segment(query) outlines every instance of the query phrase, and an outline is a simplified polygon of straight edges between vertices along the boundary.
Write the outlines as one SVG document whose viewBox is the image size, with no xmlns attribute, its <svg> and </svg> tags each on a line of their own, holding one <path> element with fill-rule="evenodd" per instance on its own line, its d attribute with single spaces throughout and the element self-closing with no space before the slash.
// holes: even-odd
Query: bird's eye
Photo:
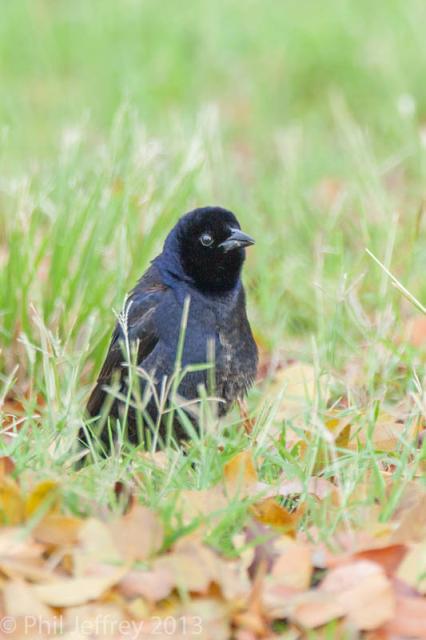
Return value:
<svg viewBox="0 0 426 640">
<path fill-rule="evenodd" d="M 206 247 L 211 245 L 213 242 L 213 237 L 208 233 L 203 233 L 200 238 L 201 244 Z"/>
</svg>

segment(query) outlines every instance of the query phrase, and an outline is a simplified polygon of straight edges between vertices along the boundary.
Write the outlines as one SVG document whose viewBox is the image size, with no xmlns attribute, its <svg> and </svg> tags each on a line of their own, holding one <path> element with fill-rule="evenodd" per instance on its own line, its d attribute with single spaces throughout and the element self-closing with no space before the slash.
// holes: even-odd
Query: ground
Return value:
<svg viewBox="0 0 426 640">
<path fill-rule="evenodd" d="M 10 524 L 29 535 L 13 566 L 1 563 L 4 615 L 62 615 L 86 606 L 82 616 L 92 620 L 94 607 L 109 607 L 126 620 L 161 620 L 157 634 L 169 635 L 161 621 L 192 615 L 206 620 L 201 637 L 227 638 L 231 632 L 240 640 L 262 637 L 347 638 L 369 633 L 371 638 L 424 637 L 425 550 L 425 457 L 426 255 L 425 184 L 426 172 L 425 5 L 420 0 L 298 1 L 143 2 L 22 0 L 3 4 L 0 31 L 1 98 L 0 107 L 0 385 L 3 469 L 0 499 L 6 555 L 10 553 Z M 100 365 L 125 294 L 159 250 L 166 233 L 181 213 L 203 204 L 218 204 L 236 211 L 244 229 L 257 239 L 245 266 L 248 312 L 261 355 L 259 378 L 247 401 L 254 429 L 247 435 L 237 410 L 221 425 L 209 421 L 185 452 L 175 448 L 153 455 L 125 448 L 80 470 L 75 469 L 75 437 L 83 419 L 84 403 Z M 68 596 L 56 601 L 46 587 L 52 577 L 67 582 Z M 106 557 L 127 562 L 127 577 L 105 571 Z M 324 595 L 343 592 L 338 605 Z M 361 616 L 373 601 L 374 615 Z M 196 574 L 200 563 L 211 568 Z"/>
</svg>

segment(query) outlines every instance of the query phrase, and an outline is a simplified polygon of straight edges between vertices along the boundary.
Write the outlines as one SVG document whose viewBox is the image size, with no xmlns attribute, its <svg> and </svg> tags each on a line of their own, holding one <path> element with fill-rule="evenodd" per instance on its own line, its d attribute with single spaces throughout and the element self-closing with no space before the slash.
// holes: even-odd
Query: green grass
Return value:
<svg viewBox="0 0 426 640">
<path fill-rule="evenodd" d="M 373 433 L 380 413 L 404 404 L 412 421 L 424 415 L 424 352 L 401 340 L 407 318 L 419 315 L 364 250 L 369 248 L 424 305 L 426 298 L 426 267 L 424 197 L 426 174 L 425 6 L 420 0 L 336 1 L 193 2 L 147 1 L 1 2 L 0 67 L 4 97 L 0 105 L 0 384 L 4 394 L 24 398 L 27 421 L 1 448 L 16 461 L 16 473 L 25 481 L 28 473 L 60 480 L 69 510 L 90 512 L 96 503 L 115 504 L 113 485 L 117 478 L 136 485 L 139 499 L 163 512 L 170 541 L 186 530 L 179 523 L 176 491 L 209 487 L 220 480 L 227 459 L 251 446 L 263 478 L 271 482 L 281 474 L 306 481 L 317 469 L 321 449 L 329 450 L 320 470 L 325 477 L 338 476 L 342 489 L 342 507 L 332 510 L 309 499 L 303 528 L 315 523 L 324 539 L 340 524 L 359 525 L 359 505 L 349 501 L 355 487 L 372 478 L 367 503 L 380 502 L 382 519 L 389 518 L 406 483 L 412 479 L 424 454 L 404 432 L 392 453 L 376 449 Z M 242 433 L 236 412 L 226 421 L 229 426 L 194 441 L 187 455 L 171 447 L 167 472 L 156 469 L 129 449 L 107 461 L 100 459 L 77 474 L 71 466 L 75 437 L 83 418 L 84 402 L 102 360 L 114 322 L 113 310 L 120 310 L 124 296 L 160 248 L 165 235 L 179 215 L 194 206 L 216 203 L 233 209 L 258 244 L 250 251 L 244 274 L 252 326 L 272 369 L 250 394 L 250 408 L 258 423 L 251 439 Z M 273 417 L 281 398 L 267 398 L 274 363 L 290 359 L 310 362 L 327 377 L 331 401 L 348 400 L 340 412 L 368 434 L 367 445 L 340 454 L 323 442 L 320 428 L 312 442 L 302 428 L 301 439 L 308 443 L 308 454 L 284 446 L 286 425 Z M 229 553 L 230 533 L 241 529 L 249 505 L 237 500 L 209 530 L 209 540 Z M 321 425 L 328 416 L 324 398 L 318 397 L 301 410 L 306 425 Z M 384 463 L 395 467 L 392 489 L 387 493 L 381 470 Z M 272 442 L 271 431 L 282 429 L 282 443 Z"/>
</svg>

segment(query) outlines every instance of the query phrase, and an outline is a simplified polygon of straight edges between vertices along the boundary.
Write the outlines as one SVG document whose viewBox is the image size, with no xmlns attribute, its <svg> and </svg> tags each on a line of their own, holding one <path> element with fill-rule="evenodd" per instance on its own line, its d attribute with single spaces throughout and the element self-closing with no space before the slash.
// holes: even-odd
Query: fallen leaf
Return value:
<svg viewBox="0 0 426 640">
<path fill-rule="evenodd" d="M 409 638 L 413 640 L 426 640 L 426 599 L 421 597 L 412 597 L 398 596 L 396 600 L 396 607 L 394 615 L 383 627 L 383 632 L 389 635 L 385 637 L 396 638 Z"/>
<path fill-rule="evenodd" d="M 289 601 L 286 607 L 290 620 L 303 627 L 310 629 L 318 627 L 343 616 L 346 612 L 344 607 L 332 594 L 324 592 L 311 590 Z"/>
<path fill-rule="evenodd" d="M 150 557 L 160 549 L 163 543 L 164 533 L 162 524 L 157 515 L 149 509 L 140 505 L 136 505 L 127 513 L 123 516 L 109 523 L 108 526 L 115 544 L 122 556 L 130 560 L 144 560 Z"/>
<path fill-rule="evenodd" d="M 312 561 L 310 548 L 306 544 L 289 539 L 277 541 L 276 547 L 278 547 L 280 554 L 273 564 L 271 574 L 274 583 L 297 590 L 304 590 L 309 588 L 313 571 Z"/>
<path fill-rule="evenodd" d="M 25 510 L 24 503 L 19 486 L 10 476 L 5 476 L 0 481 L 0 522 L 4 525 L 13 525 L 21 523 L 23 521 Z"/>
<path fill-rule="evenodd" d="M 155 559 L 152 564 L 154 571 L 162 570 L 163 572 L 167 572 L 176 587 L 186 592 L 195 592 L 203 594 L 207 593 L 209 586 L 213 581 L 216 574 L 216 568 L 217 558 L 213 551 L 199 543 L 192 543 L 182 545 L 170 553 Z"/>
<path fill-rule="evenodd" d="M 407 548 L 405 545 L 397 544 L 370 549 L 365 549 L 354 554 L 354 558 L 367 560 L 375 563 L 381 566 L 388 576 L 392 576 L 400 564 L 407 552 Z"/>
<path fill-rule="evenodd" d="M 182 631 L 180 640 L 195 637 L 201 640 L 228 640 L 231 638 L 230 617 L 230 609 L 228 604 L 217 599 L 209 598 L 198 598 L 198 599 L 186 602 L 178 613 L 177 619 L 181 620 L 181 627 Z M 167 627 L 159 627 L 164 629 L 165 632 Z M 166 632 L 164 635 L 170 637 Z"/>
<path fill-rule="evenodd" d="M 36 585 L 32 586 L 32 590 L 38 599 L 45 604 L 55 607 L 67 607 L 80 605 L 96 599 L 100 597 L 107 591 L 121 580 L 128 568 L 125 567 L 116 568 L 107 575 L 100 577 L 87 576 L 79 578 L 71 578 L 62 580 L 58 580 L 46 585 Z"/>
<path fill-rule="evenodd" d="M 404 440 L 414 438 L 418 426 L 413 422 L 408 429 L 403 422 L 399 422 L 396 417 L 386 412 L 380 413 L 371 430 L 365 426 L 354 433 L 354 436 L 348 446 L 349 449 L 357 450 L 360 445 L 364 446 L 370 441 L 377 450 L 394 452 L 403 437 Z"/>
<path fill-rule="evenodd" d="M 278 504 L 274 498 L 267 498 L 251 506 L 251 511 L 255 518 L 260 522 L 271 526 L 280 530 L 288 535 L 294 536 L 296 532 L 299 523 L 304 514 L 304 506 L 302 505 L 292 512 L 285 509 L 282 505 Z"/>
<path fill-rule="evenodd" d="M 66 546 L 74 544 L 78 541 L 78 537 L 79 531 L 83 523 L 82 519 L 71 516 L 68 516 L 57 513 L 51 513 L 42 519 L 35 527 L 32 532 L 34 539 L 45 544 L 59 546 Z"/>
<path fill-rule="evenodd" d="M 350 441 L 351 430 L 350 417 L 346 415 L 341 415 L 339 411 L 334 411 L 330 409 L 325 417 L 324 422 L 326 428 L 333 438 L 336 448 L 340 448 L 344 449 L 348 447 L 349 439 Z"/>
<path fill-rule="evenodd" d="M 51 512 L 57 509 L 59 505 L 59 487 L 57 483 L 51 480 L 45 480 L 37 485 L 30 493 L 25 502 L 25 515 L 28 520 L 40 510 L 43 509 L 43 512 Z"/>
<path fill-rule="evenodd" d="M 18 579 L 14 579 L 7 582 L 3 587 L 3 598 L 5 614 L 15 618 L 28 616 L 28 618 L 32 617 L 40 619 L 51 617 L 53 612 L 38 597 L 33 588 L 22 580 Z"/>
<path fill-rule="evenodd" d="M 224 475 L 225 487 L 228 495 L 233 496 L 237 494 L 243 496 L 248 494 L 252 488 L 256 486 L 258 477 L 254 463 L 252 453 L 249 449 L 239 453 L 227 462 L 224 467 Z"/>
<path fill-rule="evenodd" d="M 237 561 L 226 560 L 220 557 L 211 549 L 197 540 L 183 538 L 176 545 L 174 550 L 170 553 L 155 559 L 152 564 L 154 571 L 161 570 L 166 571 L 172 576 L 174 585 L 185 592 L 193 592 L 206 594 L 210 585 L 214 583 L 218 585 L 225 598 L 231 599 L 243 596 L 248 593 L 250 586 L 246 567 Z"/>
<path fill-rule="evenodd" d="M 169 568 L 158 566 L 152 570 L 131 570 L 123 577 L 119 584 L 120 592 L 127 598 L 135 598 L 142 595 L 146 600 L 153 602 L 157 602 L 169 596 L 175 586 L 175 579 Z"/>
<path fill-rule="evenodd" d="M 37 543 L 27 534 L 17 527 L 4 527 L 0 529 L 0 557 L 5 558 L 11 558 L 24 560 L 30 560 L 41 557 L 44 550 L 43 546 Z"/>
<path fill-rule="evenodd" d="M 392 542 L 396 543 L 421 542 L 426 538 L 426 489 L 419 483 L 410 483 L 400 500 L 398 508 L 394 514 L 392 519 L 397 525 L 392 535 Z"/>
<path fill-rule="evenodd" d="M 94 518 L 90 518 L 83 522 L 78 532 L 78 543 L 73 549 L 72 555 L 73 561 L 73 573 L 75 577 L 80 577 L 99 574 L 99 568 L 105 565 L 112 565 L 122 562 L 123 558 L 116 545 L 111 532 L 106 524 Z"/>
<path fill-rule="evenodd" d="M 181 515 L 184 524 L 188 524 L 197 518 L 208 516 L 215 513 L 219 516 L 228 505 L 228 501 L 224 495 L 222 486 L 218 485 L 212 488 L 201 490 L 186 490 L 179 493 L 177 500 L 177 510 Z"/>
<path fill-rule="evenodd" d="M 64 640 L 93 640 L 96 638 L 103 640 L 123 640 L 130 637 L 130 640 L 143 640 L 144 633 L 139 635 L 137 631 L 139 627 L 135 624 L 132 625 L 130 621 L 126 624 L 123 611 L 112 603 L 95 602 L 73 607 L 65 609 L 60 618 L 65 634 L 58 637 Z M 50 634 L 46 634 L 47 639 Z M 118 632 L 122 629 L 122 633 Z M 55 634 L 54 638 L 58 638 Z"/>
<path fill-rule="evenodd" d="M 12 579 L 21 578 L 34 582 L 50 582 L 58 577 L 46 564 L 46 562 L 40 558 L 26 558 L 0 557 L 0 568 L 3 574 Z"/>
<path fill-rule="evenodd" d="M 25 414 L 25 410 L 23 404 L 19 401 L 13 398 L 6 398 L 0 406 L 1 414 L 1 420 L 0 425 L 3 429 L 14 426 L 16 428 L 18 422 L 22 420 L 22 418 Z M 7 436 L 7 430 L 6 433 Z"/>
<path fill-rule="evenodd" d="M 0 456 L 0 482 L 4 477 L 5 476 L 10 475 L 15 469 L 15 464 L 12 458 L 8 456 Z"/>
<path fill-rule="evenodd" d="M 400 565 L 396 574 L 397 577 L 415 589 L 423 595 L 426 594 L 426 541 L 420 544 L 414 545 L 405 557 Z"/>
<path fill-rule="evenodd" d="M 297 362 L 285 368 L 278 370 L 276 374 L 275 379 L 269 390 L 268 395 L 275 400 L 277 396 L 281 396 L 282 400 L 276 414 L 277 420 L 293 419 L 301 415 L 312 406 L 318 394 L 320 394 L 323 401 L 327 401 L 327 392 L 313 365 Z"/>
<path fill-rule="evenodd" d="M 319 588 L 321 592 L 332 594 L 336 600 L 341 606 L 347 616 L 350 623 L 360 630 L 370 630 L 381 626 L 393 617 L 395 608 L 395 598 L 391 584 L 384 572 L 379 566 L 372 562 L 361 560 L 335 568 L 328 573 Z"/>
</svg>

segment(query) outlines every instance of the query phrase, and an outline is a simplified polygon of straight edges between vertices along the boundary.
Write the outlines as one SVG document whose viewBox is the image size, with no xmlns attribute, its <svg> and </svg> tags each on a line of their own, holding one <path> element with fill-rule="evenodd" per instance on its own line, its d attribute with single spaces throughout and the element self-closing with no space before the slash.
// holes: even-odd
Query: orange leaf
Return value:
<svg viewBox="0 0 426 640">
<path fill-rule="evenodd" d="M 225 484 L 227 491 L 230 495 L 240 494 L 241 495 L 247 495 L 252 487 L 256 484 L 258 478 L 251 451 L 247 450 L 239 453 L 226 463 L 224 469 L 224 474 Z"/>
<path fill-rule="evenodd" d="M 4 479 L 4 476 L 9 475 L 13 472 L 15 468 L 15 464 L 13 460 L 13 459 L 8 456 L 0 456 L 0 479 Z"/>
<path fill-rule="evenodd" d="M 374 562 L 383 568 L 387 575 L 392 576 L 395 571 L 399 566 L 407 551 L 407 547 L 405 545 L 396 544 L 392 545 L 389 545 L 382 547 L 362 550 L 355 554 L 355 558 L 367 560 Z"/>
<path fill-rule="evenodd" d="M 82 520 L 75 517 L 63 515 L 56 513 L 51 513 L 41 520 L 32 531 L 33 538 L 39 542 L 46 544 L 58 546 L 67 546 L 77 542 L 79 530 L 82 525 Z"/>
<path fill-rule="evenodd" d="M 294 536 L 299 522 L 304 514 L 304 508 L 300 507 L 295 512 L 290 512 L 282 506 L 278 504 L 274 498 L 266 498 L 266 499 L 252 506 L 251 510 L 255 518 L 261 522 L 279 529 L 284 533 Z"/>
</svg>

